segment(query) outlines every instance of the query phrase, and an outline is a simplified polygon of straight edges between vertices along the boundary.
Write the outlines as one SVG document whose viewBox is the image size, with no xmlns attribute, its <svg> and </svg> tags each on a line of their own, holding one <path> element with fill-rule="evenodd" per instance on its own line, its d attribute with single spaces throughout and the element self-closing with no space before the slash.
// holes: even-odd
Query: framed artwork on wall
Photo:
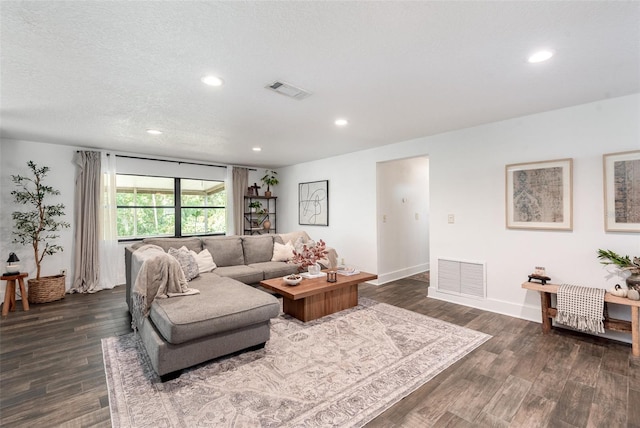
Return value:
<svg viewBox="0 0 640 428">
<path fill-rule="evenodd" d="M 299 224 L 302 225 L 328 226 L 329 215 L 328 214 L 329 205 L 328 200 L 328 180 L 318 181 L 313 182 L 299 183 Z"/>
<path fill-rule="evenodd" d="M 506 175 L 506 227 L 510 229 L 567 230 L 572 230 L 572 158 L 540 162 L 524 163 L 507 165 L 505 169 Z"/>
<path fill-rule="evenodd" d="M 612 232 L 640 232 L 640 151 L 603 154 L 604 190 L 605 216 L 605 231 Z"/>
</svg>

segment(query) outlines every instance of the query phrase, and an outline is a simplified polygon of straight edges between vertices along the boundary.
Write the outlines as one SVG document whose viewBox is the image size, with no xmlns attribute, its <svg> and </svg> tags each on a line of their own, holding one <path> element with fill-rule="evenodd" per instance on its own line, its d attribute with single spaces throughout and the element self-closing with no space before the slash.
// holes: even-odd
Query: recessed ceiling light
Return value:
<svg viewBox="0 0 640 428">
<path fill-rule="evenodd" d="M 336 126 L 343 127 L 347 125 L 348 125 L 348 121 L 345 119 L 336 119 L 334 123 L 335 123 Z"/>
<path fill-rule="evenodd" d="M 201 81 L 205 84 L 211 86 L 217 87 L 222 85 L 224 81 L 220 78 L 216 76 L 210 75 L 208 75 L 203 77 L 202 76 Z"/>
<path fill-rule="evenodd" d="M 536 63 L 543 62 L 549 59 L 553 56 L 553 52 L 548 50 L 541 50 L 537 52 L 536 52 L 530 56 L 529 55 L 528 62 L 531 63 Z"/>
<path fill-rule="evenodd" d="M 262 149 L 259 147 L 254 147 L 251 149 L 255 152 L 260 152 Z"/>
<path fill-rule="evenodd" d="M 155 129 L 148 129 L 145 131 L 149 134 L 154 135 L 161 135 L 162 133 L 163 132 Z"/>
</svg>

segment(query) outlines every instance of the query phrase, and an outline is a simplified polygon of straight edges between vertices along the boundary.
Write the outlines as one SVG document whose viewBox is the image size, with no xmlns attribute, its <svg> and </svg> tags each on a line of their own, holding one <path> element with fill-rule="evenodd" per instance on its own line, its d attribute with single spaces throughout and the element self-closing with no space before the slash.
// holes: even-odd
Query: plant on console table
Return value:
<svg viewBox="0 0 640 428">
<path fill-rule="evenodd" d="M 11 192 L 15 203 L 29 207 L 26 211 L 14 211 L 11 216 L 14 221 L 14 243 L 32 246 L 36 265 L 36 279 L 28 279 L 28 300 L 32 303 L 44 303 L 64 298 L 65 290 L 65 275 L 60 275 L 41 277 L 41 263 L 45 256 L 50 255 L 63 251 L 63 247 L 52 242 L 58 237 L 57 232 L 62 229 L 70 227 L 69 223 L 60 220 L 64 215 L 65 206 L 61 203 L 55 204 L 48 204 L 48 197 L 60 195 L 60 192 L 44 184 L 44 179 L 49 171 L 49 167 L 38 167 L 33 161 L 29 161 L 27 165 L 31 171 L 31 177 L 12 175 L 12 180 L 18 189 Z"/>
<path fill-rule="evenodd" d="M 640 257 L 633 257 L 633 260 L 629 255 L 622 256 L 610 250 L 606 250 L 598 249 L 598 259 L 600 259 L 602 264 L 609 265 L 614 265 L 623 271 L 629 271 L 630 275 L 625 280 L 628 288 L 640 291 Z"/>
<path fill-rule="evenodd" d="M 301 271 L 307 268 L 307 269 L 312 268 L 310 272 L 311 274 L 314 268 L 319 272 L 320 268 L 318 261 L 326 258 L 328 253 L 325 242 L 321 239 L 314 245 L 309 246 L 304 244 L 301 252 L 293 251 L 293 255 L 292 262 L 298 264 Z"/>
</svg>

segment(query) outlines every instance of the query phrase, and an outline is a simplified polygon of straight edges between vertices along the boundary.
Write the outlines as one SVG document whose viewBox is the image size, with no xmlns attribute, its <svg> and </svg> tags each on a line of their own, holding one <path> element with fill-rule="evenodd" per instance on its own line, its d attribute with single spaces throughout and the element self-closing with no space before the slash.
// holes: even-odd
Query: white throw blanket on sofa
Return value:
<svg viewBox="0 0 640 428">
<path fill-rule="evenodd" d="M 133 306 L 132 321 L 133 328 L 137 328 L 143 317 L 148 316 L 154 298 L 164 298 L 187 295 L 199 294 L 199 290 L 189 288 L 183 271 L 177 259 L 167 253 L 159 246 L 149 244 L 139 247 L 132 255 L 132 278 L 134 278 L 134 286 L 132 292 L 132 302 Z"/>
</svg>

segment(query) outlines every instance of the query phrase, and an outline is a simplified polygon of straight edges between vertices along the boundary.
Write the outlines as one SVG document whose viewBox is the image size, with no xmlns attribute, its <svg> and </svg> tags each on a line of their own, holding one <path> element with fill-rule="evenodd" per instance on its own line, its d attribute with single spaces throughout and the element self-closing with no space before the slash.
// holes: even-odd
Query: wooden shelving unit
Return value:
<svg viewBox="0 0 640 428">
<path fill-rule="evenodd" d="M 277 197 L 253 196 L 244 196 L 244 235 L 251 235 L 277 233 L 277 223 L 276 219 L 277 205 Z M 249 205 L 256 201 L 260 202 L 261 205 L 264 212 L 260 212 L 260 210 L 253 212 Z M 269 227 L 265 229 L 265 221 L 270 223 Z"/>
</svg>

